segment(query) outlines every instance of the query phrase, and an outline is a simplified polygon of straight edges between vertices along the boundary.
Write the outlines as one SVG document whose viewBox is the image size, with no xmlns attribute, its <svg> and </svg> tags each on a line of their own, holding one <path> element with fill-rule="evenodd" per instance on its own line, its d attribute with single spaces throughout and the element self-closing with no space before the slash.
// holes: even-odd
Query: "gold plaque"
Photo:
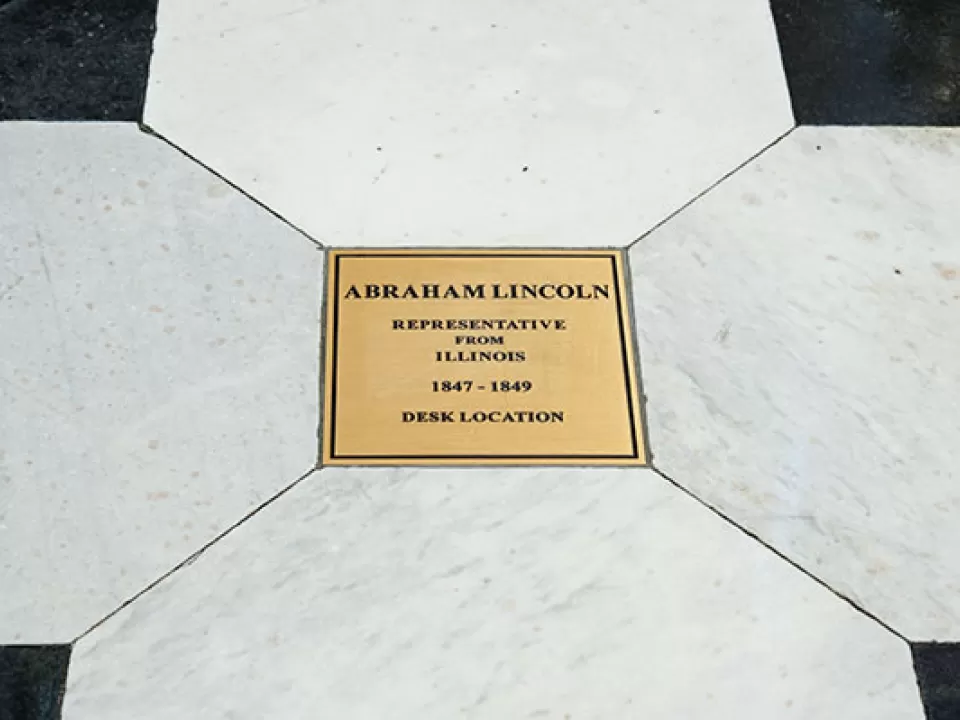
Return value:
<svg viewBox="0 0 960 720">
<path fill-rule="evenodd" d="M 621 252 L 614 250 L 469 250 L 331 250 L 328 257 L 325 348 L 324 415 L 321 459 L 324 465 L 644 465 L 646 455 Z"/>
</svg>

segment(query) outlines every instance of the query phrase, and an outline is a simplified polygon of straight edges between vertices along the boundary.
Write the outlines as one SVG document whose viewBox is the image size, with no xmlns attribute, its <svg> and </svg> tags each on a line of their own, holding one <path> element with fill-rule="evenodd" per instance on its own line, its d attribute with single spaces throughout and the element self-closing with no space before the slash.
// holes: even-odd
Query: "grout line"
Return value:
<svg viewBox="0 0 960 720">
<path fill-rule="evenodd" d="M 300 227 L 295 224 L 219 172 L 203 162 L 195 156 L 143 122 L 139 122 L 137 127 L 144 133 L 158 139 L 210 173 L 239 193 L 247 199 L 298 233 L 321 250 L 326 250 L 325 246 Z"/>
<path fill-rule="evenodd" d="M 620 253 L 624 275 L 624 292 L 626 304 L 626 313 L 629 325 L 634 363 L 634 374 L 637 385 L 638 400 L 640 407 L 641 436 L 644 447 L 645 467 L 654 468 L 655 457 L 651 444 L 648 419 L 648 401 L 643 380 L 643 364 L 640 352 L 639 335 L 633 289 L 633 275 L 630 262 L 630 253 L 624 248 Z"/>
<path fill-rule="evenodd" d="M 656 467 L 651 466 L 654 472 L 685 494 L 762 546 L 779 558 L 828 591 L 858 612 L 870 619 L 895 636 L 910 645 L 909 639 L 878 617 L 838 591 L 821 579 L 776 548 L 765 541 L 754 532 L 739 524 L 724 512 L 701 498 Z"/>
<path fill-rule="evenodd" d="M 637 244 L 677 216 L 748 165 L 752 163 L 787 137 L 797 129 L 798 125 L 794 124 L 790 129 L 769 143 L 756 153 L 735 167 L 674 211 L 669 214 L 626 246 L 625 250 L 629 251 Z"/>
<path fill-rule="evenodd" d="M 312 468 L 288 486 L 277 493 L 246 514 L 238 521 L 221 532 L 195 552 L 129 598 L 116 608 L 79 635 L 71 643 L 71 647 L 81 640 L 150 591 L 162 583 L 178 571 L 193 564 L 204 553 L 215 544 L 238 528 L 247 521 L 278 500 L 315 472 L 316 468 Z"/>
<path fill-rule="evenodd" d="M 323 280 L 321 289 L 320 308 L 319 340 L 318 347 L 319 356 L 318 371 L 318 405 L 319 411 L 317 421 L 317 453 L 315 469 L 319 470 L 323 465 L 323 449 L 326 414 L 327 355 L 327 319 L 329 286 L 331 273 L 330 252 L 326 250 L 323 254 Z"/>
</svg>

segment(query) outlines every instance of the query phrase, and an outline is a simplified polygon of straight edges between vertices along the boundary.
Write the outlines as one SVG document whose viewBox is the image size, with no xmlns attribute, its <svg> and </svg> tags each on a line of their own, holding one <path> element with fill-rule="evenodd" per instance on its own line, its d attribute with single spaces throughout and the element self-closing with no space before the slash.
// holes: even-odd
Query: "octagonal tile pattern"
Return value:
<svg viewBox="0 0 960 720">
<path fill-rule="evenodd" d="M 631 250 L 636 319 L 644 376 L 654 465 L 911 640 L 960 640 L 960 490 L 957 469 L 960 464 L 960 224 L 960 131 L 923 129 L 800 129 Z"/>
<path fill-rule="evenodd" d="M 423 245 L 624 246 L 766 146 L 793 125 L 771 12 L 765 0 L 730 3 L 614 0 L 601 8 L 578 2 L 510 2 L 499 0 L 452 4 L 435 0 L 389 3 L 367 0 L 306 4 L 289 0 L 268 4 L 244 0 L 199 5 L 187 0 L 165 0 L 161 3 L 144 118 L 149 126 L 325 244 L 354 246 Z"/>
<path fill-rule="evenodd" d="M 0 124 L 0 565 L 0 720 L 58 720 L 66 677 L 66 718 L 207 717 L 858 718 L 952 720 L 960 714 L 960 581 L 957 474 L 960 442 L 958 130 L 823 127 L 794 129 L 770 7 L 762 0 L 585 4 L 489 1 L 455 6 L 431 0 L 310 4 L 160 0 L 155 56 L 147 79 L 155 2 L 0 0 L 0 119 L 141 119 L 147 87 L 146 134 L 131 125 Z M 629 257 L 654 469 L 333 469 L 316 470 L 322 253 L 311 238 L 330 246 L 628 246 Z M 958 10 L 949 2 L 772 0 L 799 123 L 955 125 Z"/>
<path fill-rule="evenodd" d="M 0 237 L 4 261 L 0 284 L 0 326 L 5 337 L 0 370 L 0 643 L 68 642 L 313 467 L 316 459 L 317 397 L 321 255 L 313 244 L 159 141 L 125 125 L 42 125 L 0 124 L 0 155 L 6 162 L 0 177 Z"/>
</svg>

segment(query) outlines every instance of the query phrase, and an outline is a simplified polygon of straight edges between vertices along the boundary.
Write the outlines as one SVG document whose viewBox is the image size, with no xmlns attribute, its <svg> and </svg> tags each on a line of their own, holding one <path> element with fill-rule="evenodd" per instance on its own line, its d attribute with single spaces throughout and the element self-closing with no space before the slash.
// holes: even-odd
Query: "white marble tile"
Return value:
<svg viewBox="0 0 960 720">
<path fill-rule="evenodd" d="M 130 125 L 0 124 L 0 253 L 0 327 L 4 339 L 0 370 L 0 643 L 64 642 L 70 640 L 313 466 L 316 457 L 319 298 L 322 257 L 315 246 L 180 154 Z"/>
<path fill-rule="evenodd" d="M 307 479 L 76 645 L 64 707 L 68 720 L 195 718 L 497 718 L 757 718 L 921 720 L 923 716 L 906 644 L 649 470 L 347 470 L 328 468 Z"/>
<path fill-rule="evenodd" d="M 790 128 L 793 122 L 772 19 L 766 0 L 658 2 L 610 1 L 605 3 L 487 0 L 470 2 L 358 0 L 196 3 L 191 0 L 161 0 L 146 108 L 146 123 L 328 245 L 421 245 L 624 246 Z"/>
<path fill-rule="evenodd" d="M 753 531 L 834 587 L 912 639 L 960 640 L 960 354 L 960 130 L 828 129 L 803 128 L 636 246 L 630 255 L 652 451 L 655 465 Z"/>
</svg>

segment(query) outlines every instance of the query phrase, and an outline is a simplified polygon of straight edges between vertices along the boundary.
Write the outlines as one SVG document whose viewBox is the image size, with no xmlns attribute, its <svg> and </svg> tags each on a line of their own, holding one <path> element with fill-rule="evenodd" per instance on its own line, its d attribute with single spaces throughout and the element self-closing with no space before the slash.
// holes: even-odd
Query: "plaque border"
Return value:
<svg viewBox="0 0 960 720">
<path fill-rule="evenodd" d="M 635 467 L 648 467 L 650 453 L 647 436 L 635 336 L 631 335 L 633 342 L 627 342 L 628 323 L 632 315 L 624 305 L 629 299 L 625 251 L 619 248 L 572 248 L 568 251 L 558 248 L 499 250 L 495 248 L 466 248 L 462 249 L 397 247 L 393 248 L 328 248 L 324 288 L 322 325 L 323 329 L 322 356 L 320 447 L 319 468 L 327 464 L 331 466 L 365 465 L 385 467 L 395 463 L 402 466 L 416 466 L 414 461 L 422 461 L 428 466 L 464 467 L 475 461 L 477 467 L 518 464 L 549 466 L 552 459 L 565 466 L 590 465 L 589 461 L 603 461 L 603 466 L 629 465 Z M 340 294 L 340 262 L 342 258 L 446 258 L 515 258 L 606 259 L 610 260 L 617 305 L 617 316 L 623 377 L 629 417 L 631 450 L 630 454 L 556 454 L 534 455 L 456 454 L 426 455 L 376 454 L 340 454 L 336 452 L 336 427 L 338 347 Z M 331 279 L 333 287 L 333 303 L 329 303 Z M 621 284 L 620 272 L 625 275 Z"/>
</svg>

